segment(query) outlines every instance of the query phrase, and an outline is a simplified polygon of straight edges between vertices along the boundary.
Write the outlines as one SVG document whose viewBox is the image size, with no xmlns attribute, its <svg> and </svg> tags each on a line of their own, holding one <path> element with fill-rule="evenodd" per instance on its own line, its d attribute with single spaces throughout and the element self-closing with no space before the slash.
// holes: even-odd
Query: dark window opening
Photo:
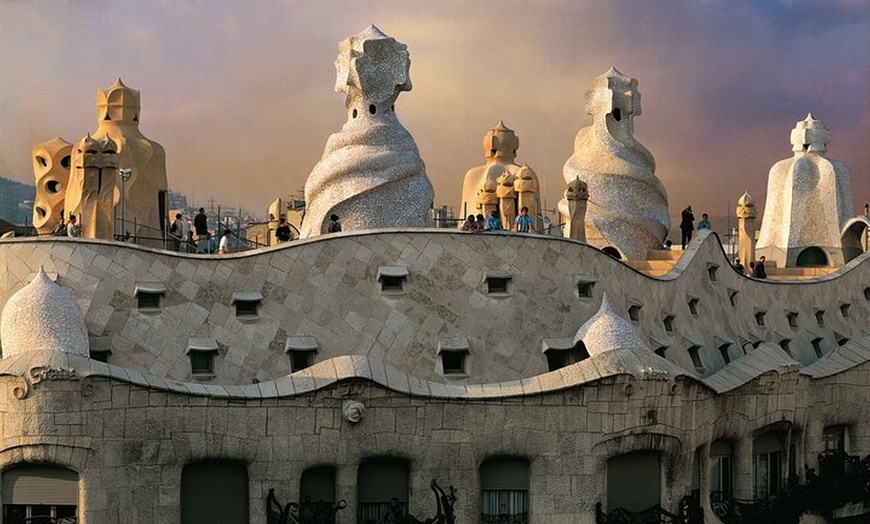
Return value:
<svg viewBox="0 0 870 524">
<path fill-rule="evenodd" d="M 211 351 L 191 351 L 190 355 L 191 373 L 195 375 L 200 374 L 213 374 L 214 370 L 214 358 L 215 352 Z"/>
<path fill-rule="evenodd" d="M 441 355 L 443 371 L 445 375 L 465 374 L 465 360 L 467 353 L 465 352 L 451 351 L 442 351 Z"/>
<path fill-rule="evenodd" d="M 137 294 L 137 305 L 138 309 L 159 309 L 162 293 L 154 293 L 139 291 Z"/>
<path fill-rule="evenodd" d="M 612 113 L 615 120 L 617 121 L 621 121 L 621 112 L 620 108 L 616 107 L 618 108 L 614 108 Z"/>
<path fill-rule="evenodd" d="M 849 318 L 850 314 L 850 309 L 851 305 L 847 303 L 845 303 L 840 305 L 840 311 L 843 318 Z"/>
<path fill-rule="evenodd" d="M 570 349 L 548 349 L 545 353 L 548 365 L 548 371 L 554 371 L 589 358 L 589 353 L 583 341 L 578 341 L 576 345 Z"/>
<path fill-rule="evenodd" d="M 675 316 L 673 315 L 666 315 L 663 320 L 664 328 L 666 332 L 673 332 L 674 330 L 674 324 Z"/>
<path fill-rule="evenodd" d="M 791 356 L 790 344 L 791 340 L 789 339 L 784 339 L 779 342 L 780 347 L 788 354 Z"/>
<path fill-rule="evenodd" d="M 59 193 L 62 188 L 62 184 L 56 180 L 51 180 L 46 183 L 46 187 L 47 191 L 53 194 Z"/>
<path fill-rule="evenodd" d="M 791 312 L 787 313 L 787 318 L 789 326 L 789 327 L 793 328 L 797 328 L 797 323 L 798 313 L 794 312 Z"/>
<path fill-rule="evenodd" d="M 381 283 L 381 291 L 388 292 L 402 291 L 405 277 L 395 276 L 388 276 L 382 275 L 380 279 Z"/>
<path fill-rule="evenodd" d="M 635 304 L 629 307 L 628 312 L 630 320 L 635 322 L 639 321 L 639 312 L 642 306 Z"/>
<path fill-rule="evenodd" d="M 510 279 L 505 277 L 487 277 L 487 288 L 489 294 L 506 294 L 508 291 L 508 283 Z"/>
<path fill-rule="evenodd" d="M 70 167 L 71 160 L 69 155 L 67 155 L 63 157 L 61 161 L 61 165 L 63 168 L 68 170 Z"/>
<path fill-rule="evenodd" d="M 811 342 L 816 355 L 818 358 L 822 358 L 824 354 L 822 346 L 821 347 L 822 338 L 814 338 Z"/>
<path fill-rule="evenodd" d="M 722 355 L 723 359 L 726 364 L 730 364 L 731 360 L 729 353 L 729 349 L 731 345 L 730 343 L 725 343 L 721 345 L 720 345 L 718 349 Z"/>
<path fill-rule="evenodd" d="M 291 364 L 291 371 L 296 372 L 307 368 L 313 365 L 314 359 L 315 351 L 305 351 L 297 350 L 290 352 Z"/>
<path fill-rule="evenodd" d="M 758 326 L 764 326 L 765 324 L 765 317 L 766 313 L 763 311 L 757 311 L 754 316 L 755 316 L 755 321 Z"/>
<path fill-rule="evenodd" d="M 592 298 L 592 292 L 594 283 L 590 282 L 580 282 L 577 284 L 578 296 L 581 298 Z"/>
<path fill-rule="evenodd" d="M 370 104 L 368 109 L 371 114 L 375 114 L 376 112 L 376 107 L 374 104 Z"/>
<path fill-rule="evenodd" d="M 728 295 L 729 297 L 729 301 L 732 307 L 736 307 L 736 298 L 739 292 L 735 290 L 730 290 Z"/>
<path fill-rule="evenodd" d="M 654 350 L 655 354 L 663 358 L 666 358 L 666 353 L 667 347 L 665 346 L 660 346 Z"/>
<path fill-rule="evenodd" d="M 850 340 L 849 338 L 838 333 L 835 333 L 835 339 L 838 346 L 843 346 L 849 342 Z"/>
<path fill-rule="evenodd" d="M 697 316 L 698 315 L 698 311 L 697 307 L 699 302 L 699 298 L 692 298 L 688 300 L 688 305 L 690 312 L 693 316 Z"/>
<path fill-rule="evenodd" d="M 352 118 L 356 119 L 358 115 L 358 111 L 357 109 L 353 109 L 352 114 Z"/>
<path fill-rule="evenodd" d="M 705 372 L 705 368 L 701 359 L 699 352 L 700 346 L 694 345 L 688 348 L 688 352 L 694 367 L 699 374 L 703 374 Z"/>
<path fill-rule="evenodd" d="M 870 287 L 868 287 L 864 289 L 864 294 L 865 300 L 870 301 Z"/>
<path fill-rule="evenodd" d="M 236 317 L 254 317 L 258 315 L 259 305 L 259 301 L 253 301 L 237 300 L 235 303 L 236 313 Z"/>
<path fill-rule="evenodd" d="M 815 312 L 815 314 L 816 320 L 819 327 L 823 327 L 825 326 L 825 322 L 824 318 L 825 312 L 824 310 L 819 310 Z"/>
<path fill-rule="evenodd" d="M 495 149 L 491 149 L 490 152 L 490 156 L 494 157 L 497 154 L 497 150 Z"/>
<path fill-rule="evenodd" d="M 101 351 L 95 350 L 89 350 L 89 358 L 93 360 L 99 361 L 107 364 L 111 351 L 105 350 Z"/>
<path fill-rule="evenodd" d="M 617 249 L 611 246 L 607 246 L 607 247 L 602 248 L 602 251 L 612 257 L 618 260 L 621 260 L 621 255 Z"/>
<path fill-rule="evenodd" d="M 719 266 L 709 266 L 708 269 L 708 275 L 711 282 L 717 282 L 717 272 L 719 268 Z"/>
</svg>

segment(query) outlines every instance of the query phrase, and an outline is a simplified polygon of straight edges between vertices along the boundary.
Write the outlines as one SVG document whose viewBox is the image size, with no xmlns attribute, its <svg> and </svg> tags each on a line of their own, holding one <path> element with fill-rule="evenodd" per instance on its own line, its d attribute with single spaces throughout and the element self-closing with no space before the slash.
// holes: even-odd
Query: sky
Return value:
<svg viewBox="0 0 870 524">
<path fill-rule="evenodd" d="M 197 206 L 211 199 L 263 216 L 274 197 L 301 191 L 330 134 L 338 131 L 346 119 L 343 94 L 333 92 L 338 42 L 372 24 L 409 47 L 413 90 L 401 94 L 396 104 L 397 116 L 414 137 L 436 191 L 435 204 L 459 207 L 464 172 L 483 163 L 482 136 L 501 119 L 520 136 L 517 163 L 530 165 L 539 175 L 546 208 L 554 208 L 565 186 L 561 173 L 579 129 L 591 123 L 582 99 L 592 80 L 612 66 L 638 80 L 643 113 L 635 119 L 635 137 L 655 155 L 658 176 L 667 190 L 672 221 L 686 205 L 715 217 L 733 216 L 736 199 L 747 190 L 763 209 L 768 170 L 776 161 L 791 157 L 789 131 L 811 111 L 833 133 L 827 154 L 850 167 L 856 212 L 870 199 L 870 3 L 865 0 L 524 0 L 520 1 L 228 0 L 0 0 L 0 176 L 33 184 L 31 148 L 58 135 L 71 143 L 96 129 L 96 93 L 119 78 L 142 94 L 141 132 L 166 148 L 169 187 L 187 194 Z"/>
</svg>

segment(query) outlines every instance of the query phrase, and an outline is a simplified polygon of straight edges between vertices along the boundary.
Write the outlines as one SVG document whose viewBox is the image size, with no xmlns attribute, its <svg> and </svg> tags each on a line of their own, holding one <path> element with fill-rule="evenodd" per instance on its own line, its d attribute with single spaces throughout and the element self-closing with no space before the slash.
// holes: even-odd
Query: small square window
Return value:
<svg viewBox="0 0 870 524">
<path fill-rule="evenodd" d="M 260 301 L 251 301 L 237 300 L 235 303 L 236 317 L 254 317 L 258 316 Z"/>
<path fill-rule="evenodd" d="M 555 346 L 550 342 L 557 339 L 544 340 L 544 345 L 545 349 L 544 354 L 547 360 L 548 367 L 548 371 L 554 371 L 589 358 L 589 355 L 585 345 L 582 340 L 573 345 L 573 347 L 569 347 L 562 345 Z"/>
<path fill-rule="evenodd" d="M 797 328 L 798 326 L 797 322 L 798 314 L 797 312 L 788 312 L 786 316 L 787 316 L 788 324 L 790 328 Z"/>
<path fill-rule="evenodd" d="M 823 310 L 816 310 L 815 312 L 815 316 L 817 323 L 819 327 L 824 327 L 825 325 L 825 321 L 824 317 L 825 315 L 825 311 Z"/>
<path fill-rule="evenodd" d="M 654 350 L 655 354 L 663 358 L 666 358 L 666 352 L 668 348 L 665 346 L 660 346 Z"/>
<path fill-rule="evenodd" d="M 699 299 L 695 297 L 691 297 L 693 298 L 689 298 L 688 302 L 687 302 L 690 312 L 693 316 L 697 316 L 698 314 L 698 307 Z"/>
<path fill-rule="evenodd" d="M 701 359 L 699 353 L 700 346 L 694 345 L 688 348 L 689 355 L 697 373 L 702 374 L 705 372 L 705 368 Z"/>
<path fill-rule="evenodd" d="M 628 312 L 630 320 L 634 322 L 639 322 L 639 312 L 642 307 L 642 305 L 637 304 L 633 304 L 628 308 Z"/>
<path fill-rule="evenodd" d="M 780 347 L 788 354 L 791 355 L 790 344 L 791 340 L 789 339 L 782 339 L 779 343 Z"/>
<path fill-rule="evenodd" d="M 724 343 L 718 348 L 722 356 L 725 363 L 728 364 L 731 362 L 730 354 L 729 353 L 729 349 L 731 345 L 730 343 Z"/>
<path fill-rule="evenodd" d="M 214 359 L 215 351 L 192 351 L 189 353 L 191 368 L 191 372 L 193 375 L 212 374 L 214 373 Z"/>
<path fill-rule="evenodd" d="M 850 309 L 851 305 L 847 303 L 843 303 L 838 307 L 840 307 L 840 311 L 843 318 L 849 318 L 850 314 Z"/>
<path fill-rule="evenodd" d="M 307 368 L 313 365 L 316 351 L 312 350 L 290 350 L 291 366 L 291 371 L 296 372 Z"/>
<path fill-rule="evenodd" d="M 708 273 L 708 276 L 711 282 L 717 282 L 717 274 L 719 267 L 718 265 L 709 265 L 707 269 Z"/>
<path fill-rule="evenodd" d="M 554 371 L 566 367 L 568 364 L 568 351 L 564 350 L 547 350 L 545 354 L 548 366 L 548 371 Z"/>
<path fill-rule="evenodd" d="M 508 284 L 511 278 L 503 277 L 495 277 L 491 276 L 486 279 L 487 286 L 487 290 L 489 294 L 508 294 Z"/>
<path fill-rule="evenodd" d="M 578 282 L 577 286 L 578 296 L 580 298 L 593 298 L 593 290 L 594 282 Z"/>
<path fill-rule="evenodd" d="M 811 343 L 816 354 L 817 358 L 822 358 L 824 355 L 822 344 L 823 339 L 820 336 L 811 340 Z"/>
<path fill-rule="evenodd" d="M 764 311 L 756 311 L 754 317 L 755 315 L 755 319 L 756 325 L 761 326 L 765 326 L 765 320 L 766 312 Z"/>
<path fill-rule="evenodd" d="M 388 276 L 382 276 L 380 280 L 381 284 L 381 292 L 399 292 L 403 290 L 403 285 L 406 277 Z"/>
<path fill-rule="evenodd" d="M 673 332 L 674 330 L 674 324 L 675 316 L 673 315 L 666 315 L 663 319 L 663 323 L 665 331 L 668 332 Z"/>
<path fill-rule="evenodd" d="M 444 375 L 454 375 L 465 374 L 465 359 L 468 352 L 460 351 L 442 351 L 441 354 Z"/>
<path fill-rule="evenodd" d="M 162 293 L 153 293 L 140 291 L 137 295 L 137 309 L 159 309 L 161 301 Z"/>
</svg>

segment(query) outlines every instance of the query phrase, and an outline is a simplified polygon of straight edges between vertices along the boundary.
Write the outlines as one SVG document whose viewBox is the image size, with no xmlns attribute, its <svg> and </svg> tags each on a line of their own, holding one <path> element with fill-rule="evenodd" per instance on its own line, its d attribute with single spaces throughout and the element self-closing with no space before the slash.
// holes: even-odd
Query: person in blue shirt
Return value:
<svg viewBox="0 0 870 524">
<path fill-rule="evenodd" d="M 704 213 L 703 215 L 702 213 L 702 220 L 698 223 L 697 228 L 699 231 L 703 229 L 711 230 L 712 228 L 711 224 L 708 217 L 708 214 Z"/>
<path fill-rule="evenodd" d="M 535 230 L 533 217 L 529 216 L 528 211 L 529 211 L 527 206 L 523 206 L 521 210 L 521 214 L 515 218 L 515 230 L 518 232 L 531 233 Z"/>
<path fill-rule="evenodd" d="M 491 211 L 491 216 L 487 220 L 487 229 L 493 231 L 503 230 L 502 222 L 496 210 Z"/>
</svg>

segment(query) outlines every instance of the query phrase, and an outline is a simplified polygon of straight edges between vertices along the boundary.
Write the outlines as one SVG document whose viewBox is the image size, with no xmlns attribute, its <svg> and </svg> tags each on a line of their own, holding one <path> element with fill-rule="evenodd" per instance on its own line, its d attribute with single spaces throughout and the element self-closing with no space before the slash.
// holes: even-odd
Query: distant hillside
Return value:
<svg viewBox="0 0 870 524">
<path fill-rule="evenodd" d="M 17 225 L 25 224 L 30 224 L 32 215 L 32 205 L 35 195 L 35 186 L 21 183 L 0 177 L 0 218 Z"/>
</svg>

